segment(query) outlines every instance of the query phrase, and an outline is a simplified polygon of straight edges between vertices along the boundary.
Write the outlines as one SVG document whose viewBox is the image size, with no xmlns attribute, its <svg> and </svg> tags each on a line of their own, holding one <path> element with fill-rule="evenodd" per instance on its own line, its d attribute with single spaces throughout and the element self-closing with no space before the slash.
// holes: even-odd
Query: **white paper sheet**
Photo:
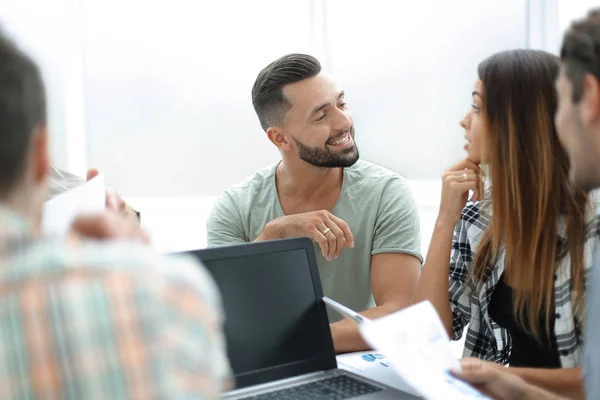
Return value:
<svg viewBox="0 0 600 400">
<path fill-rule="evenodd" d="M 468 385 L 452 376 L 448 371 L 453 368 L 459 369 L 460 365 L 453 355 L 447 334 L 440 319 L 430 302 L 423 302 L 373 321 L 371 324 L 360 325 L 361 334 L 369 344 L 379 352 L 387 355 L 391 366 L 407 385 L 411 387 L 413 391 L 429 400 L 446 400 L 485 399 L 487 398 Z"/>
<path fill-rule="evenodd" d="M 42 232 L 46 235 L 62 235 L 67 232 L 76 216 L 81 213 L 100 212 L 105 209 L 106 199 L 103 173 L 77 187 L 63 193 L 44 203 L 42 222 Z"/>
</svg>

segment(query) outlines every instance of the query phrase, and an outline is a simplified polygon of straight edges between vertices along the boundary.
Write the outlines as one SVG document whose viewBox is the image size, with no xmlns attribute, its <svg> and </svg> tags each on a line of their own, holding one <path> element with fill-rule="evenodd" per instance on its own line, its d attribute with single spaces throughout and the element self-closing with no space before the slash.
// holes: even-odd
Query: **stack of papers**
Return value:
<svg viewBox="0 0 600 400">
<path fill-rule="evenodd" d="M 368 323 L 359 325 L 362 336 L 378 353 L 387 355 L 386 362 L 401 379 L 401 384 L 409 386 L 411 393 L 419 395 L 430 400 L 439 400 L 488 399 L 468 384 L 453 377 L 450 373 L 451 369 L 461 369 L 458 360 L 454 358 L 447 334 L 440 319 L 430 302 L 423 302 Z"/>
</svg>

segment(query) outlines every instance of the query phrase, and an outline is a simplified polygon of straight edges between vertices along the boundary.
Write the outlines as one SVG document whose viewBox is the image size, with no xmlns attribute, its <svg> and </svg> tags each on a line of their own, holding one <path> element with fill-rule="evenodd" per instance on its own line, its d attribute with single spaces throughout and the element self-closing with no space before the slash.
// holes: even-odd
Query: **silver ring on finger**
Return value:
<svg viewBox="0 0 600 400">
<path fill-rule="evenodd" d="M 321 233 L 324 235 L 325 235 L 331 231 L 332 230 L 328 227 Z"/>
<path fill-rule="evenodd" d="M 463 175 L 462 175 L 464 180 L 466 180 L 464 181 L 468 180 L 468 174 L 467 173 L 463 173 Z"/>
</svg>

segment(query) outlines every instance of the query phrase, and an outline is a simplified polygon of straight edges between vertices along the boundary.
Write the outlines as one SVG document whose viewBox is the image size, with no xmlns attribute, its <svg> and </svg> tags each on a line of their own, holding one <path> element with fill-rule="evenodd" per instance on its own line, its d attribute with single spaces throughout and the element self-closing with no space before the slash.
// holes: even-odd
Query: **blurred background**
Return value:
<svg viewBox="0 0 600 400">
<path fill-rule="evenodd" d="M 464 135 L 458 123 L 469 107 L 478 63 L 493 52 L 515 48 L 540 48 L 557 54 L 562 34 L 572 19 L 583 15 L 595 2 L 580 0 L 269 0 L 52 0 L 0 0 L 0 23 L 41 65 L 48 89 L 53 164 L 81 176 L 91 166 L 105 172 L 106 182 L 142 213 L 142 220 L 161 251 L 205 246 L 205 221 L 214 200 L 224 189 L 280 158 L 260 127 L 251 105 L 250 90 L 260 69 L 287 52 L 305 52 L 316 56 L 344 89 L 355 120 L 357 142 L 363 158 L 396 171 L 411 180 L 422 214 L 424 252 L 427 247 L 439 200 L 439 178 L 442 171 L 463 156 Z"/>
</svg>

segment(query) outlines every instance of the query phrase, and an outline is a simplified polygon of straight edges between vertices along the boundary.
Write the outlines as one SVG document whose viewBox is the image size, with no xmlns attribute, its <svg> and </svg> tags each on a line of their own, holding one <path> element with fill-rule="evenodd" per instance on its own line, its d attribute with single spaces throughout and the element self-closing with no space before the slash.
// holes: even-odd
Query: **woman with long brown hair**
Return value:
<svg viewBox="0 0 600 400">
<path fill-rule="evenodd" d="M 444 172 L 441 205 L 429 250 L 414 301 L 429 300 L 437 310 L 450 336 L 457 341 L 468 324 L 464 355 L 512 366 L 510 370 L 531 382 L 564 393 L 574 393 L 580 389 L 580 366 L 583 341 L 582 324 L 586 269 L 592 265 L 591 254 L 597 243 L 592 235 L 594 212 L 585 192 L 572 188 L 568 178 L 568 157 L 557 139 L 553 118 L 557 105 L 554 83 L 559 73 L 558 59 L 547 52 L 531 50 L 512 50 L 492 55 L 479 65 L 471 109 L 461 123 L 466 132 L 468 158 Z M 482 169 L 485 164 L 490 186 L 486 191 L 482 186 Z M 470 190 L 474 195 L 467 201 Z"/>
</svg>

